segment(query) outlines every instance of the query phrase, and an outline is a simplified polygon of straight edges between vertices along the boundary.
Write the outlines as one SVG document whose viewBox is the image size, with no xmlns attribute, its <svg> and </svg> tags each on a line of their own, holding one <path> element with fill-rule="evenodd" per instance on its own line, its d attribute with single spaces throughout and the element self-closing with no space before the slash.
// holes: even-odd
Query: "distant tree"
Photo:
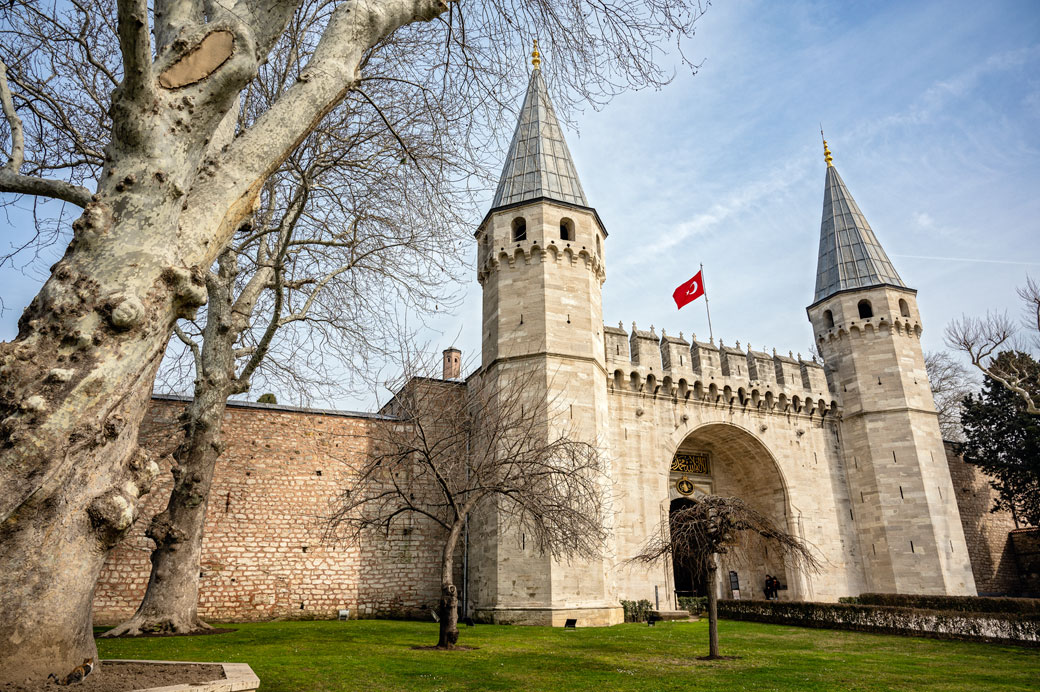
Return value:
<svg viewBox="0 0 1040 692">
<path fill-rule="evenodd" d="M 1030 387 L 1030 378 L 1035 382 L 1035 375 L 1028 369 L 1021 369 L 1021 360 L 1013 358 L 1001 360 L 998 356 L 1004 352 L 1011 351 L 1031 354 L 1031 359 L 1036 358 L 1040 352 L 1040 283 L 1027 276 L 1026 285 L 1017 291 L 1023 303 L 1024 316 L 1021 329 L 1006 313 L 990 312 L 984 317 L 964 316 L 948 325 L 945 332 L 947 346 L 966 353 L 972 364 L 988 377 L 1021 398 L 1025 404 L 1025 413 L 1040 417 L 1040 395 L 1035 387 Z"/>
<path fill-rule="evenodd" d="M 403 522 L 414 517 L 424 518 L 442 529 L 438 648 L 453 649 L 458 639 L 458 590 L 454 582 L 454 559 L 468 518 L 494 505 L 503 522 L 522 528 L 539 549 L 553 556 L 592 557 L 598 555 L 606 538 L 604 489 L 601 484 L 604 461 L 594 445 L 553 430 L 558 419 L 552 402 L 530 396 L 535 374 L 504 377 L 472 376 L 466 385 L 419 376 L 414 368 L 398 384 L 395 396 L 383 410 L 402 422 L 380 426 L 372 439 L 373 451 L 357 471 L 355 479 L 340 495 L 328 520 L 328 538 L 359 542 L 374 533 L 386 536 L 404 528 Z"/>
<path fill-rule="evenodd" d="M 260 396 L 257 400 L 258 403 L 269 404 L 277 404 L 277 399 L 274 393 L 265 393 Z"/>
<path fill-rule="evenodd" d="M 965 397 L 975 389 L 975 384 L 972 380 L 966 367 L 947 351 L 932 351 L 924 354 L 926 368 L 939 420 L 939 425 L 943 440 L 956 441 L 963 441 L 963 433 L 960 420 L 962 403 Z"/>
<path fill-rule="evenodd" d="M 999 492 L 992 511 L 1009 510 L 1017 523 L 1021 521 L 1040 527 L 1040 418 L 1029 414 L 1027 400 L 995 379 L 987 375 L 981 395 L 965 397 L 962 415 L 965 441 L 961 448 L 965 461 L 978 467 L 991 477 L 991 485 Z M 1026 353 L 1004 352 L 994 358 L 994 367 L 1006 372 L 1021 372 L 1020 387 L 1034 397 L 1040 392 L 1040 364 Z"/>
<path fill-rule="evenodd" d="M 737 498 L 708 495 L 694 501 L 692 505 L 673 512 L 668 521 L 630 562 L 653 563 L 670 556 L 674 563 L 703 577 L 708 588 L 709 652 L 707 659 L 720 659 L 718 640 L 716 576 L 718 568 L 717 556 L 727 554 L 739 561 L 761 554 L 766 548 L 771 549 L 793 568 L 815 572 L 819 570 L 819 564 L 807 544 Z"/>
</svg>

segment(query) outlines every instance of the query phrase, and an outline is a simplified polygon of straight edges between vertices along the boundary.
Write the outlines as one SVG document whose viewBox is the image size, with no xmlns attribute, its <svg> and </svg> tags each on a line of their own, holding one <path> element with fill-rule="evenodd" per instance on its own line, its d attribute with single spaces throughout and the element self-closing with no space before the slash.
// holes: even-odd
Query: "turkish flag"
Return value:
<svg viewBox="0 0 1040 692">
<path fill-rule="evenodd" d="M 700 271 L 695 276 L 678 287 L 673 293 L 673 297 L 679 309 L 703 295 L 705 292 Z"/>
</svg>

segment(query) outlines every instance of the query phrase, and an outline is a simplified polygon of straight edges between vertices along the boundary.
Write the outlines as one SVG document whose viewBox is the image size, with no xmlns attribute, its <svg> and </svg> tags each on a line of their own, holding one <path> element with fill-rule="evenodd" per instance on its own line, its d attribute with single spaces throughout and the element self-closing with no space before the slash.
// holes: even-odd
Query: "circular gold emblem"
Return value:
<svg viewBox="0 0 1040 692">
<path fill-rule="evenodd" d="M 691 495 L 694 492 L 695 488 L 694 484 L 687 478 L 684 477 L 677 481 L 675 486 L 677 491 L 681 494 L 685 496 Z"/>
</svg>

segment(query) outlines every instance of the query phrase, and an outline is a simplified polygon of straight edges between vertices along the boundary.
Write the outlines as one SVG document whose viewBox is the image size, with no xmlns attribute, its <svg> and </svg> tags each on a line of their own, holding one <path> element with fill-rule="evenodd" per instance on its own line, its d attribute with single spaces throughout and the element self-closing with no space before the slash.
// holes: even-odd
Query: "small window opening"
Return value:
<svg viewBox="0 0 1040 692">
<path fill-rule="evenodd" d="M 899 308 L 901 316 L 906 317 L 910 317 L 910 313 L 908 304 L 905 299 L 899 299 Z"/>
<path fill-rule="evenodd" d="M 601 243 L 598 233 L 595 238 L 596 244 L 596 248 L 597 256 L 601 256 Z"/>
<path fill-rule="evenodd" d="M 560 224 L 560 240 L 572 242 L 575 240 L 575 235 L 574 224 L 572 220 L 568 218 L 562 218 Z"/>
<path fill-rule="evenodd" d="M 861 300 L 858 304 L 858 310 L 860 319 L 868 319 L 873 317 L 873 312 L 871 304 L 868 300 Z"/>
<path fill-rule="evenodd" d="M 526 222 L 524 218 L 518 217 L 512 221 L 512 229 L 513 239 L 515 242 L 526 241 Z"/>
<path fill-rule="evenodd" d="M 825 326 L 827 328 L 833 328 L 835 323 L 834 322 L 833 313 L 829 310 L 825 310 L 823 314 Z"/>
</svg>

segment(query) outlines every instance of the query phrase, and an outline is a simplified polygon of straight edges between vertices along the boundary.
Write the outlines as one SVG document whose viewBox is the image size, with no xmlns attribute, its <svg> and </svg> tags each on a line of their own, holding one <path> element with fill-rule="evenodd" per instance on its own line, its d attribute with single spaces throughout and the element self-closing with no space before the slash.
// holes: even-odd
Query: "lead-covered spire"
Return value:
<svg viewBox="0 0 1040 692">
<path fill-rule="evenodd" d="M 833 164 L 831 154 L 824 140 L 825 158 L 827 164 L 817 277 L 814 303 L 845 290 L 881 285 L 905 286 Z"/>
<path fill-rule="evenodd" d="M 534 66 L 516 129 L 507 154 L 500 181 L 492 203 L 492 208 L 542 198 L 588 207 L 587 201 L 540 71 L 540 57 L 536 42 L 532 57 Z"/>
</svg>

